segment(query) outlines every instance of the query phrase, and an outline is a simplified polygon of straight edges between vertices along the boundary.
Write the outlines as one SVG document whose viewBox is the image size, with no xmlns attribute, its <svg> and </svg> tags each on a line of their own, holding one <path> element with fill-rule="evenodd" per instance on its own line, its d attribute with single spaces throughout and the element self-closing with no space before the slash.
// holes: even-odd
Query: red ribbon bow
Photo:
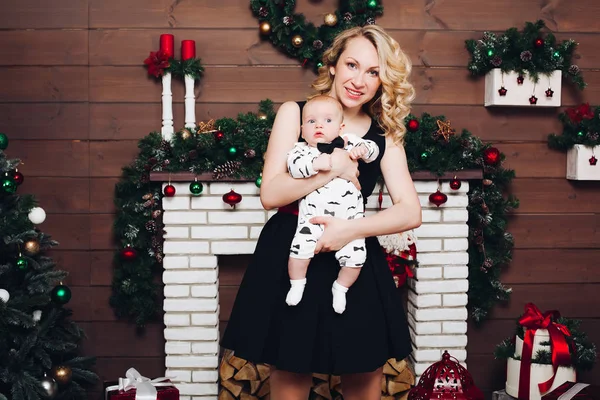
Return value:
<svg viewBox="0 0 600 400">
<path fill-rule="evenodd" d="M 528 400 L 530 392 L 531 362 L 534 336 L 537 329 L 546 329 L 550 337 L 553 371 L 553 375 L 548 381 L 537 384 L 541 394 L 549 391 L 554 381 L 558 366 L 563 365 L 572 365 L 571 357 L 566 337 L 571 335 L 567 327 L 553 321 L 561 316 L 557 310 L 548 311 L 542 314 L 540 310 L 532 303 L 528 303 L 525 307 L 525 311 L 519 320 L 519 324 L 526 328 L 521 358 L 518 398 L 522 400 Z"/>
</svg>

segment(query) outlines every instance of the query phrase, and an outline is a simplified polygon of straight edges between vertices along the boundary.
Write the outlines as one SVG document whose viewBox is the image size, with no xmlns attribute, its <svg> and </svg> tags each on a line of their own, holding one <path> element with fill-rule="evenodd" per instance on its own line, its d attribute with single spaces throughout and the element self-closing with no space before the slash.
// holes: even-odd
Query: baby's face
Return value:
<svg viewBox="0 0 600 400">
<path fill-rule="evenodd" d="M 305 107 L 303 114 L 302 136 L 309 145 L 314 147 L 318 143 L 327 143 L 331 142 L 340 135 L 342 126 L 342 114 L 336 104 L 331 101 L 311 103 Z"/>
</svg>

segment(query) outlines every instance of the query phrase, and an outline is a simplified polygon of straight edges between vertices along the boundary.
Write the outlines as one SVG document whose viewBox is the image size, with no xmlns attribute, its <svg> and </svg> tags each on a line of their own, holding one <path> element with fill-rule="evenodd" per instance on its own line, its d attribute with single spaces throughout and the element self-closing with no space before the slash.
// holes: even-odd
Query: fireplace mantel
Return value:
<svg viewBox="0 0 600 400">
<path fill-rule="evenodd" d="M 203 399 L 218 400 L 219 312 L 219 278 L 218 255 L 252 254 L 263 225 L 274 212 L 263 209 L 254 179 L 235 179 L 214 181 L 211 174 L 152 172 L 149 178 L 164 185 L 171 183 L 176 187 L 176 196 L 163 199 L 165 234 L 163 263 L 166 373 L 177 385 L 184 400 Z M 466 362 L 467 328 L 468 253 L 468 193 L 470 181 L 481 181 L 482 170 L 467 170 L 448 173 L 438 176 L 425 171 L 412 173 L 421 204 L 423 225 L 416 230 L 419 266 L 413 279 L 409 279 L 407 312 L 413 349 L 411 360 L 418 377 L 432 362 L 439 361 L 444 350 L 448 351 L 462 363 Z M 440 190 L 449 196 L 447 202 L 438 208 L 429 202 L 429 195 L 437 190 L 441 183 Z M 232 189 L 243 196 L 242 201 L 233 208 L 222 201 L 222 195 Z M 194 197 L 189 191 L 189 183 L 196 179 L 204 184 L 203 194 Z M 366 214 L 378 212 L 377 191 L 367 199 Z M 450 189 L 447 181 L 456 177 L 463 182 L 459 190 Z M 387 193 L 383 199 L 382 208 L 391 207 L 391 201 Z"/>
</svg>

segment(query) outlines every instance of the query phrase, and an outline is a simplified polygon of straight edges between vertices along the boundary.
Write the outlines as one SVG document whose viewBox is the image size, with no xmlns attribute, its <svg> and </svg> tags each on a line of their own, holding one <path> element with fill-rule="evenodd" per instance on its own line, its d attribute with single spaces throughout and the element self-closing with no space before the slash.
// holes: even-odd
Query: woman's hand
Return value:
<svg viewBox="0 0 600 400">
<path fill-rule="evenodd" d="M 339 218 L 324 216 L 310 218 L 310 223 L 323 225 L 324 231 L 321 237 L 316 243 L 315 254 L 321 252 L 336 251 L 342 248 L 342 247 L 356 238 L 352 236 L 350 227 L 351 221 Z"/>
<path fill-rule="evenodd" d="M 358 180 L 359 173 L 358 168 L 358 162 L 351 159 L 347 151 L 342 149 L 335 149 L 331 156 L 332 170 L 336 175 L 338 177 L 347 180 L 351 182 L 355 185 L 358 190 L 362 190 L 360 184 Z"/>
</svg>

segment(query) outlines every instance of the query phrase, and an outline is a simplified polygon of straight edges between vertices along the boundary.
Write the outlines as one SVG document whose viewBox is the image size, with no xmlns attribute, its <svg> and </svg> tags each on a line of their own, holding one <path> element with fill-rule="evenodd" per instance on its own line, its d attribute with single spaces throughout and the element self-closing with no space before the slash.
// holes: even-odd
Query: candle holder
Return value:
<svg viewBox="0 0 600 400">
<path fill-rule="evenodd" d="M 161 134 L 164 140 L 170 141 L 172 139 L 174 131 L 173 124 L 173 115 L 172 96 L 171 85 L 172 77 L 170 72 L 166 72 L 162 77 L 162 85 L 163 89 L 162 94 L 162 125 Z"/>
<path fill-rule="evenodd" d="M 185 127 L 189 129 L 194 128 L 196 123 L 195 108 L 195 95 L 194 91 L 195 81 L 195 77 L 188 75 L 184 75 L 185 91 Z"/>
</svg>

